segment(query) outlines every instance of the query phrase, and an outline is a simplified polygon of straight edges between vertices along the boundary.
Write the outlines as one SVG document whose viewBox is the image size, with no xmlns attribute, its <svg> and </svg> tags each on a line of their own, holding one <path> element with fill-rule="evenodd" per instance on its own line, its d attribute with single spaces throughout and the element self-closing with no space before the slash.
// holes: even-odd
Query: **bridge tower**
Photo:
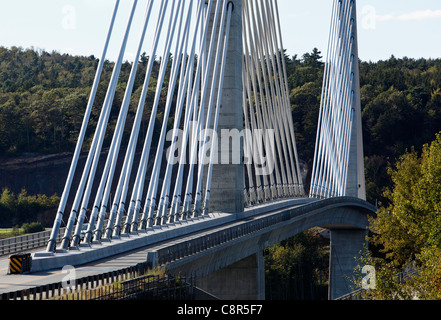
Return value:
<svg viewBox="0 0 441 320">
<path fill-rule="evenodd" d="M 226 2 L 231 8 L 230 30 L 224 77 L 221 84 L 217 83 L 217 91 L 222 84 L 222 98 L 218 115 L 217 134 L 218 141 L 217 148 L 209 151 L 217 153 L 217 161 L 213 164 L 211 176 L 211 185 L 209 189 L 209 209 L 222 212 L 235 213 L 244 212 L 244 188 L 243 139 L 237 139 L 244 130 L 242 71 L 243 52 L 242 47 L 242 0 L 230 0 Z M 209 31 L 207 35 L 207 43 L 214 38 L 217 42 L 219 35 L 212 32 L 215 25 L 219 26 L 221 17 L 216 17 L 216 13 L 213 9 L 210 14 Z M 211 119 L 215 119 L 217 110 L 211 110 Z M 205 170 L 203 181 L 207 181 L 208 170 Z M 209 78 L 209 83 L 212 83 L 213 75 L 213 70 Z M 206 104 L 205 108 L 207 117 L 209 112 Z M 207 8 L 209 1 L 205 1 Z M 205 54 L 209 54 L 209 48 Z"/>
<path fill-rule="evenodd" d="M 357 29 L 356 0 L 334 0 L 331 19 L 327 58 L 325 68 L 313 169 L 310 193 L 310 197 L 315 198 L 350 197 L 366 200 L 361 110 Z M 329 299 L 336 299 L 351 291 L 351 278 L 357 265 L 355 258 L 367 245 L 366 236 L 367 230 L 343 225 L 333 224 L 330 228 L 331 245 L 329 291 Z"/>
<path fill-rule="evenodd" d="M 116 105 L 118 116 L 115 126 L 109 124 L 116 91 L 132 25 L 139 0 L 133 0 L 129 18 L 98 120 L 84 167 L 78 165 L 106 55 L 120 1 L 115 0 L 115 8 L 89 100 L 71 167 L 46 251 L 39 256 L 63 259 L 71 250 L 82 255 L 81 246 L 94 250 L 99 246 L 103 255 L 114 249 L 110 242 L 121 240 L 118 250 L 127 250 L 146 245 L 163 227 L 190 226 L 187 230 L 201 229 L 200 222 L 243 217 L 245 207 L 282 200 L 294 201 L 305 197 L 303 182 L 296 145 L 278 11 L 277 0 L 249 0 L 159 1 L 159 12 L 152 13 L 156 8 L 151 0 L 146 3 L 144 23 L 129 78 L 124 80 L 125 92 L 121 107 Z M 310 196 L 315 199 L 349 196 L 365 199 L 359 83 L 356 14 L 355 0 L 334 0 L 328 55 L 326 66 Z M 333 225 L 331 237 L 331 260 L 332 298 L 344 291 L 342 262 L 349 273 L 353 265 L 350 257 L 357 256 L 364 230 L 347 230 L 346 225 Z M 138 89 L 136 115 L 127 116 L 135 93 L 135 82 L 139 68 L 141 52 L 147 34 L 154 34 L 146 65 L 144 82 Z M 254 254 L 229 270 L 257 270 L 257 296 L 262 298 L 263 281 L 261 276 L 263 260 L 260 246 Z M 153 67 L 158 71 L 154 99 L 147 99 Z M 60 247 L 56 248 L 60 226 L 66 224 Z M 79 185 L 72 184 L 77 171 L 81 174 Z M 109 149 L 104 148 L 107 135 L 112 137 Z M 141 124 L 147 113 L 149 120 L 145 127 Z M 75 193 L 73 203 L 68 203 L 70 193 Z M 210 130 L 217 133 L 217 140 L 208 134 Z M 127 246 L 123 240 L 134 240 Z M 119 159 L 122 168 L 116 170 Z M 174 146 L 180 151 L 176 157 Z M 345 248 L 344 243 L 355 244 Z M 146 32 L 153 25 L 152 33 Z"/>
<path fill-rule="evenodd" d="M 364 161 L 362 122 L 360 88 L 359 61 L 358 50 L 358 33 L 357 28 L 356 1 L 354 0 L 351 15 L 351 22 L 353 30 L 351 34 L 352 44 L 352 53 L 351 58 L 353 63 L 351 76 L 352 77 L 352 90 L 354 95 L 352 103 L 353 103 L 353 108 L 351 112 L 353 117 L 352 124 L 350 142 L 350 148 L 348 164 L 348 171 L 346 189 L 346 195 L 366 200 L 365 172 Z"/>
<path fill-rule="evenodd" d="M 310 197 L 326 198 L 330 197 L 347 196 L 354 197 L 366 200 L 362 127 L 360 93 L 356 6 L 356 0 L 335 0 L 333 6 L 326 64 L 323 82 L 321 101 L 310 193 Z"/>
</svg>

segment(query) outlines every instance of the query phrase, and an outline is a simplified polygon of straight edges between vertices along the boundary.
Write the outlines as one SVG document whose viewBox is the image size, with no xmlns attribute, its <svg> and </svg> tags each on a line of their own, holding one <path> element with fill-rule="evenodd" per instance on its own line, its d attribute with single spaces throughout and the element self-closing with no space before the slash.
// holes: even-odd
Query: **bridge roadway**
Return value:
<svg viewBox="0 0 441 320">
<path fill-rule="evenodd" d="M 166 264 L 172 268 L 178 268 L 207 251 L 218 250 L 227 247 L 237 241 L 279 228 L 283 225 L 295 223 L 300 224 L 292 234 L 320 225 L 325 226 L 331 225 L 345 227 L 349 225 L 356 226 L 358 222 L 352 223 L 345 212 L 338 217 L 327 214 L 320 214 L 342 207 L 357 207 L 368 213 L 376 209 L 369 204 L 356 198 L 340 198 L 321 200 L 302 198 L 274 202 L 261 205 L 248 209 L 244 213 L 231 215 L 231 221 L 218 225 L 207 223 L 211 220 L 225 221 L 223 213 L 215 213 L 214 217 L 204 219 L 194 223 L 207 224 L 207 228 L 185 234 L 175 231 L 179 228 L 185 228 L 184 224 L 172 226 L 165 226 L 151 233 L 172 232 L 171 234 L 182 234 L 175 237 L 151 243 L 140 248 L 80 265 L 75 265 L 75 277 L 79 279 L 83 277 L 97 275 L 134 266 L 140 263 L 146 262 L 148 252 L 156 252 L 156 262 L 160 264 Z M 62 267 L 58 266 L 52 269 L 39 271 L 21 275 L 7 275 L 9 261 L 8 257 L 2 257 L 0 261 L 0 293 L 13 292 L 49 284 L 62 282 L 66 274 L 62 274 Z M 200 247 L 198 252 L 188 252 L 188 247 L 192 245 Z M 226 234 L 225 230 L 242 230 L 240 234 Z M 283 240 L 284 235 L 280 234 L 281 239 L 273 239 L 272 242 Z M 318 219 L 312 218 L 318 214 L 323 217 Z M 85 247 L 77 251 L 91 250 Z M 212 244 L 208 245 L 210 241 L 210 236 Z M 268 242 L 264 245 L 273 244 Z"/>
</svg>

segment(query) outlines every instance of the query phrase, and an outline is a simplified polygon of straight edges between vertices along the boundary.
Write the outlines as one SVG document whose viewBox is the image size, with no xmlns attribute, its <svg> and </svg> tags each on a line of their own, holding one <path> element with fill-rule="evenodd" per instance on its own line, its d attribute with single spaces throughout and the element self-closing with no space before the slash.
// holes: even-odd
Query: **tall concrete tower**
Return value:
<svg viewBox="0 0 441 320">
<path fill-rule="evenodd" d="M 243 54 L 242 45 L 242 0 L 231 0 L 227 3 L 233 6 L 230 29 L 228 47 L 222 93 L 222 100 L 220 108 L 218 128 L 217 132 L 219 142 L 217 151 L 218 155 L 217 160 L 218 163 L 213 165 L 209 207 L 221 212 L 236 213 L 243 212 L 244 208 L 244 194 L 243 196 L 244 182 L 243 147 L 243 140 L 235 140 L 227 137 L 231 133 L 241 133 L 244 127 L 243 104 L 242 69 Z M 211 27 L 212 29 L 215 16 L 214 10 L 210 13 Z M 211 37 L 210 28 L 207 37 Z M 214 0 L 215 3 L 221 0 Z M 212 39 L 208 38 L 207 42 Z"/>
</svg>

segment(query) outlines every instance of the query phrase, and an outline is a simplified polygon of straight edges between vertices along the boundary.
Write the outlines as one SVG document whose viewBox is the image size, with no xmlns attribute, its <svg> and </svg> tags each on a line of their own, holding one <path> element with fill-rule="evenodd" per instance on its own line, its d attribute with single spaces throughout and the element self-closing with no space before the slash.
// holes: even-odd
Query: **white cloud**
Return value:
<svg viewBox="0 0 441 320">
<path fill-rule="evenodd" d="M 422 10 L 420 11 L 416 11 L 399 15 L 394 15 L 390 14 L 386 15 L 376 15 L 377 22 L 378 21 L 387 21 L 396 20 L 401 21 L 422 20 L 437 19 L 441 19 L 441 10 Z"/>
</svg>

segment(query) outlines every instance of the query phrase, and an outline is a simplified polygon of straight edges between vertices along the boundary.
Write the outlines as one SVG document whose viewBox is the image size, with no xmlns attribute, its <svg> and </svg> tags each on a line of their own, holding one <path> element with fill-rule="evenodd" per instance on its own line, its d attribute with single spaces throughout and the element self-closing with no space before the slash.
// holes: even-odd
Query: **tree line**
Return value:
<svg viewBox="0 0 441 320">
<path fill-rule="evenodd" d="M 0 158 L 11 157 L 26 153 L 44 154 L 66 152 L 74 150 L 98 62 L 94 56 L 85 57 L 13 47 L 9 49 L 0 46 Z M 369 202 L 388 201 L 383 195 L 384 188 L 392 185 L 387 171 L 388 166 L 394 164 L 397 158 L 413 147 L 421 149 L 424 144 L 430 142 L 441 129 L 441 59 L 398 59 L 392 56 L 388 60 L 375 62 L 360 62 L 360 80 L 367 190 Z M 324 69 L 321 52 L 316 48 L 300 57 L 285 55 L 292 112 L 300 158 L 312 167 Z M 105 143 L 109 144 L 124 95 L 125 86 L 131 70 L 131 63 L 125 62 L 122 67 L 120 80 L 117 87 Z M 97 122 L 113 68 L 113 63 L 106 61 L 91 116 L 90 127 Z M 144 54 L 140 58 L 139 70 L 135 83 L 128 119 L 134 119 L 149 57 Z M 153 101 L 160 61 L 155 61 L 147 98 L 142 132 L 145 132 L 150 115 L 149 107 Z M 93 130 L 88 131 L 84 148 L 88 147 L 93 137 Z M 158 120 L 160 120 L 165 100 L 159 102 Z M 123 136 L 128 139 L 129 131 Z"/>
<path fill-rule="evenodd" d="M 74 151 L 94 79 L 98 61 L 94 56 L 84 57 L 72 56 L 55 52 L 38 51 L 13 47 L 9 49 L 0 46 L 0 158 L 17 156 L 26 153 L 48 154 Z M 131 65 L 128 61 L 122 65 L 120 80 L 117 86 L 105 142 L 105 145 L 110 143 L 112 133 L 117 121 L 118 111 L 122 103 L 128 78 L 131 70 Z M 113 70 L 114 63 L 105 61 L 101 80 L 99 84 L 90 119 L 90 127 L 97 123 Z M 128 117 L 129 121 L 134 118 L 141 91 L 148 59 L 144 54 L 141 58 L 139 70 L 136 79 Z M 146 101 L 148 105 L 152 105 L 160 62 L 155 60 Z M 88 148 L 93 137 L 93 130 L 88 130 L 84 148 Z M 146 110 L 144 115 L 149 120 L 150 110 Z M 159 109 L 165 104 L 165 100 L 161 99 Z M 167 85 L 168 79 L 163 82 Z M 158 117 L 162 116 L 159 111 Z"/>
<path fill-rule="evenodd" d="M 12 192 L 7 188 L 4 188 L 0 195 L 0 227 L 7 228 L 19 226 L 39 222 L 42 227 L 52 222 L 53 220 L 53 212 L 57 209 L 60 199 L 56 194 L 49 197 L 45 195 L 29 195 L 25 188 L 17 195 Z"/>
<path fill-rule="evenodd" d="M 377 289 L 368 292 L 369 299 L 439 299 L 441 295 L 441 260 L 440 213 L 441 201 L 440 194 L 441 180 L 440 169 L 441 137 L 437 135 L 441 130 L 441 59 L 426 59 L 396 58 L 392 55 L 388 60 L 373 62 L 360 62 L 360 82 L 367 196 L 368 202 L 379 204 L 378 216 L 370 221 L 370 249 L 365 252 L 360 265 L 371 264 L 377 269 Z M 328 269 L 322 254 L 327 252 L 327 243 L 311 241 L 310 232 L 306 232 L 287 244 L 279 244 L 269 250 L 266 257 L 268 271 L 267 284 L 273 291 L 267 294 L 281 298 L 326 299 L 326 292 L 319 295 L 321 284 L 317 277 Z M 316 49 L 301 56 L 286 57 L 290 90 L 290 99 L 300 157 L 310 165 L 313 160 L 324 68 L 320 51 Z M 309 239 L 308 246 L 310 254 L 302 256 L 306 252 L 305 239 Z M 315 263 L 310 260 L 313 255 Z"/>
<path fill-rule="evenodd" d="M 392 182 L 387 172 L 387 168 L 395 163 L 400 156 L 413 147 L 420 150 L 424 144 L 433 140 L 441 128 L 441 59 L 414 59 L 406 58 L 398 59 L 392 56 L 388 60 L 375 62 L 366 62 L 360 61 L 360 82 L 364 145 L 366 182 L 368 201 L 385 203 L 389 200 L 382 195 L 386 187 L 390 187 Z M 311 165 L 313 159 L 323 76 L 323 65 L 320 53 L 315 50 L 310 54 L 305 54 L 301 59 L 296 56 L 287 59 L 288 72 L 293 119 L 295 125 L 299 156 Z"/>
<path fill-rule="evenodd" d="M 372 222 L 372 229 L 377 235 L 371 239 L 375 251 L 369 253 L 381 257 L 374 261 L 369 257 L 381 270 L 391 270 L 381 267 L 390 264 L 394 265 L 393 271 L 397 271 L 424 254 L 425 260 L 419 260 L 419 265 L 430 264 L 437 251 L 421 251 L 429 239 L 437 238 L 438 232 L 414 235 L 420 240 L 412 242 L 412 237 L 400 238 L 403 232 L 416 233 L 419 227 L 429 231 L 434 224 L 422 226 L 416 224 L 423 210 L 422 206 L 409 214 L 408 204 L 400 207 L 398 199 L 405 199 L 409 194 L 405 193 L 400 198 L 394 194 L 402 191 L 403 186 L 411 187 L 417 181 L 406 178 L 411 173 L 419 173 L 422 169 L 416 165 L 425 159 L 430 144 L 441 130 L 441 59 L 426 59 L 396 58 L 392 55 L 388 60 L 373 62 L 360 61 L 360 79 L 367 193 L 368 201 L 380 204 L 379 218 Z M 9 49 L 0 47 L 0 158 L 14 157 L 26 153 L 46 153 L 73 152 L 93 81 L 98 60 L 94 57 L 76 57 L 65 54 L 13 47 Z M 268 295 L 275 299 L 306 298 L 317 298 L 322 290 L 323 270 L 327 269 L 325 252 L 328 246 L 307 232 L 266 251 Z M 317 48 L 301 56 L 285 56 L 292 113 L 300 158 L 312 167 L 324 69 L 322 53 Z M 97 121 L 113 68 L 113 63 L 106 60 L 91 118 L 91 124 Z M 128 118 L 134 118 L 149 56 L 142 55 Z M 131 69 L 129 62 L 123 64 L 112 110 L 116 110 L 121 105 L 127 80 Z M 160 61 L 155 61 L 147 102 L 147 107 L 153 101 Z M 112 128 L 116 124 L 117 112 L 112 111 L 106 143 L 110 143 Z M 16 196 L 4 191 L 1 199 L 15 199 L 17 209 L 18 199 L 25 199 L 28 195 Z M 13 215 L 3 200 L 0 204 L 1 217 Z M 146 107 L 144 117 L 144 124 L 150 119 L 150 109 Z M 87 133 L 85 149 L 91 141 L 93 131 Z M 437 212 L 437 206 L 423 209 Z M 161 100 L 157 117 L 161 117 Z M 430 244 L 438 249 L 436 240 Z M 413 227 L 408 230 L 397 226 Z M 286 286 L 276 285 L 282 281 Z M 402 217 L 393 212 L 402 212 Z M 384 283 L 391 279 L 386 276 Z M 432 203 L 438 199 L 433 196 Z M 317 258 L 314 263 L 310 257 Z"/>
<path fill-rule="evenodd" d="M 366 295 L 371 299 L 386 300 L 407 300 L 411 299 L 428 300 L 441 300 L 441 133 L 433 141 L 424 145 L 421 151 L 410 150 L 400 157 L 394 166 L 389 167 L 389 173 L 393 182 L 392 187 L 387 189 L 384 194 L 389 200 L 388 205 L 381 206 L 376 217 L 370 219 L 371 233 L 369 241 L 371 246 L 365 253 L 360 263 L 375 266 L 376 274 L 376 288 L 369 290 Z"/>
</svg>

